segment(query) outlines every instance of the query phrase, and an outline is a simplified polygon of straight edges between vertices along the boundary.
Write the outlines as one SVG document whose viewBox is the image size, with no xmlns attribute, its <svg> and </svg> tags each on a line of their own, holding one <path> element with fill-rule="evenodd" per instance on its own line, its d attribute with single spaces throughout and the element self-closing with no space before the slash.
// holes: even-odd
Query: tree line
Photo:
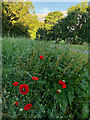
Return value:
<svg viewBox="0 0 90 120">
<path fill-rule="evenodd" d="M 44 40 L 55 40 L 57 44 L 58 42 L 59 41 L 64 40 L 66 43 L 81 44 L 84 42 L 90 42 L 88 41 L 89 25 L 89 19 L 90 7 L 87 2 L 83 2 L 79 3 L 75 6 L 74 5 L 69 8 L 68 8 L 66 17 L 63 17 L 63 15 L 60 11 L 56 11 L 48 13 L 47 18 L 46 16 L 44 22 L 39 22 L 38 18 L 34 10 L 34 6 L 33 6 L 32 2 L 9 2 L 11 3 L 6 2 L 2 2 L 2 36 L 4 36 L 9 34 L 11 36 L 25 36 L 31 38 L 29 39 Z"/>
</svg>

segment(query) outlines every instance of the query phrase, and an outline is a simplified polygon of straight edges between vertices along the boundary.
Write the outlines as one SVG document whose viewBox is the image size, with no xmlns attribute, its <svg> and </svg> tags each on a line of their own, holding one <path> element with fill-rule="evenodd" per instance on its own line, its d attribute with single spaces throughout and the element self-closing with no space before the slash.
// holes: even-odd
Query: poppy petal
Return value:
<svg viewBox="0 0 90 120">
<path fill-rule="evenodd" d="M 64 85 L 65 83 L 65 81 L 64 83 L 61 79 L 59 82 L 60 85 Z"/>
<path fill-rule="evenodd" d="M 39 57 L 40 59 L 44 59 L 44 58 L 41 54 Z"/>
<path fill-rule="evenodd" d="M 30 109 L 32 105 L 29 103 L 24 106 L 24 110 L 26 111 Z"/>
<path fill-rule="evenodd" d="M 66 85 L 62 85 L 62 88 L 66 88 L 67 86 Z"/>
<path fill-rule="evenodd" d="M 15 102 L 15 105 L 18 105 L 18 102 Z"/>
<path fill-rule="evenodd" d="M 23 84 L 19 86 L 20 93 L 24 95 L 28 93 L 29 91 L 29 86 L 25 84 Z"/>
<path fill-rule="evenodd" d="M 36 81 L 40 79 L 36 77 L 32 77 L 32 80 Z"/>
<path fill-rule="evenodd" d="M 13 85 L 16 86 L 18 85 L 18 82 L 14 82 Z"/>
</svg>

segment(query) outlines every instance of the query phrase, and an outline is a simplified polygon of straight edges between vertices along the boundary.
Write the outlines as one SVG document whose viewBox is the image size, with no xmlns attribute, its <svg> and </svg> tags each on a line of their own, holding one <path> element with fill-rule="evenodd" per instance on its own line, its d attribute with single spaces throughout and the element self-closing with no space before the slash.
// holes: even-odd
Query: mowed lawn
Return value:
<svg viewBox="0 0 90 120">
<path fill-rule="evenodd" d="M 67 44 L 63 44 L 62 42 L 58 44 L 55 44 L 55 42 L 51 41 L 50 44 L 51 47 L 57 49 L 57 50 L 64 49 L 64 50 L 68 48 L 70 51 L 71 52 L 78 53 L 76 54 L 81 53 L 83 58 L 87 60 L 88 60 L 88 56 L 90 53 L 89 49 L 89 45 L 88 44 L 84 45 L 76 45 L 72 44 L 72 45 Z"/>
</svg>

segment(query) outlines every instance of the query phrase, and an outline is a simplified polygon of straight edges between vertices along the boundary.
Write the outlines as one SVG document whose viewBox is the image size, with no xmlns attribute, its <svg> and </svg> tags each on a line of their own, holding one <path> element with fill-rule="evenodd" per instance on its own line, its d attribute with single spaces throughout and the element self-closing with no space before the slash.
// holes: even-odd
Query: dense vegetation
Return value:
<svg viewBox="0 0 90 120">
<path fill-rule="evenodd" d="M 3 36 L 8 35 L 8 34 L 11 36 L 19 36 L 21 35 L 29 37 L 30 39 L 34 39 L 39 40 L 37 39 L 44 40 L 56 40 L 56 42 L 63 40 L 67 43 L 80 44 L 81 44 L 84 42 L 88 42 L 88 36 L 89 30 L 88 26 L 89 22 L 89 14 L 90 10 L 87 2 L 81 2 L 81 3 L 71 7 L 70 9 L 69 7 L 67 12 L 68 12 L 66 17 L 63 17 L 63 15 L 60 11 L 56 11 L 48 13 L 47 17 L 45 17 L 44 23 L 39 21 L 37 18 L 37 16 L 34 11 L 34 7 L 32 3 L 33 2 L 10 2 L 12 3 L 3 2 L 2 5 L 2 14 L 3 24 L 2 22 L 3 27 L 2 32 Z"/>
<path fill-rule="evenodd" d="M 68 12 L 66 17 L 62 18 L 62 14 L 59 15 L 60 17 L 61 18 L 57 19 L 56 23 L 56 25 L 54 21 L 55 21 L 57 17 L 58 18 L 58 14 L 57 14 L 56 18 L 54 18 L 52 18 L 52 16 L 56 15 L 55 14 L 54 12 L 49 13 L 44 22 L 44 28 L 41 28 L 41 33 L 39 29 L 38 35 L 40 35 L 42 40 L 43 39 L 46 37 L 47 40 L 56 40 L 56 42 L 63 40 L 67 43 L 78 44 L 82 44 L 84 42 L 88 42 L 88 34 L 89 30 L 88 32 L 89 15 L 89 11 L 87 3 L 83 3 L 83 1 L 81 4 L 77 4 L 77 6 L 72 6 L 72 7 L 68 9 Z M 42 35 L 42 33 L 43 29 L 45 32 L 44 31 Z M 50 17 L 51 18 L 51 22 L 50 19 Z M 52 23 L 53 20 L 53 25 Z M 47 25 L 48 27 L 45 26 Z M 43 34 L 46 33 L 48 34 Z M 50 26 L 52 27 L 49 27 Z"/>
<path fill-rule="evenodd" d="M 50 46 L 55 44 L 48 42 L 42 41 L 40 42 L 35 40 L 31 41 L 29 39 L 23 38 L 3 38 L 3 78 L 2 82 L 3 94 L 3 108 L 2 106 L 3 114 L 3 118 L 57 118 L 70 119 L 74 118 L 78 119 L 87 118 L 87 120 L 89 116 L 88 103 L 88 58 L 87 54 L 78 52 L 70 51 L 70 47 L 72 50 L 74 46 L 71 47 L 64 44 L 62 47 L 64 48 L 59 48 L 55 45 L 55 48 Z M 30 90 L 29 91 L 26 95 L 22 95 L 19 90 L 19 85 L 21 85 L 22 84 L 26 84 L 28 85 Z M 31 109 L 29 111 L 25 111 L 23 108 L 26 103 L 31 103 L 32 105 Z M 63 89 L 59 83 L 60 80 L 64 80 L 67 87 Z M 37 81 L 31 80 L 34 76 L 39 78 L 39 80 Z M 84 50 L 88 46 L 81 46 L 81 49 Z M 40 59 L 38 55 L 42 55 L 45 59 Z M 14 82 L 18 82 L 18 86 L 14 86 L 13 84 Z M 57 90 L 61 90 L 61 93 L 57 93 Z M 18 102 L 18 105 L 15 105 L 15 102 Z M 79 47 L 80 50 L 80 46 L 75 46 Z"/>
<path fill-rule="evenodd" d="M 6 2 L 2 2 L 2 26 L 3 24 L 2 32 L 3 36 L 6 35 L 6 37 L 9 33 L 10 36 L 25 36 L 29 37 L 33 39 L 35 38 L 36 34 L 35 34 L 37 30 L 40 25 L 40 24 L 39 20 L 38 20 L 36 15 L 34 11 L 34 7 L 32 3 L 33 2 L 9 2 L 11 3 Z"/>
<path fill-rule="evenodd" d="M 16 119 L 21 118 L 30 119 L 37 118 L 46 119 L 50 118 L 55 119 L 53 118 L 66 119 L 74 119 L 78 120 L 83 119 L 89 119 L 89 105 L 88 103 L 89 99 L 88 95 L 89 91 L 88 83 L 89 79 L 88 74 L 88 53 L 87 55 L 88 47 L 88 35 L 89 29 L 88 31 L 89 17 L 89 6 L 84 2 L 68 8 L 68 12 L 66 17 L 63 17 L 63 15 L 60 11 L 56 11 L 48 13 L 47 17 L 45 17 L 44 23 L 39 21 L 34 11 L 34 7 L 32 2 L 12 2 L 8 3 L 6 2 L 2 2 L 2 35 L 3 36 L 2 41 L 2 101 L 2 109 L 3 113 L 2 115 L 3 119 L 10 119 L 14 118 Z M 26 84 L 28 87 L 24 89 L 20 89 L 21 84 Z M 28 105 L 25 109 L 25 107 L 28 103 L 30 105 L 28 110 Z M 27 89 L 27 93 L 23 94 L 21 93 L 26 91 Z M 60 44 L 53 44 L 58 43 Z"/>
</svg>

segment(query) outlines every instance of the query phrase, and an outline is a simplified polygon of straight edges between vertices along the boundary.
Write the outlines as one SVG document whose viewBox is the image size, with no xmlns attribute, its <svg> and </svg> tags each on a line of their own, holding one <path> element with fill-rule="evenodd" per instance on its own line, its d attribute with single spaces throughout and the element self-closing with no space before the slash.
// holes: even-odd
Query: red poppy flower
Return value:
<svg viewBox="0 0 90 120">
<path fill-rule="evenodd" d="M 20 93 L 24 95 L 28 93 L 29 92 L 29 88 L 28 85 L 24 84 L 23 84 L 19 86 Z"/>
<path fill-rule="evenodd" d="M 44 59 L 44 58 L 41 54 L 39 57 L 40 59 Z"/>
<path fill-rule="evenodd" d="M 59 91 L 56 92 L 59 93 Z"/>
<path fill-rule="evenodd" d="M 61 91 L 62 90 L 57 90 L 57 93 L 60 93 Z"/>
<path fill-rule="evenodd" d="M 59 115 L 58 113 L 57 115 Z"/>
<path fill-rule="evenodd" d="M 64 83 L 64 85 L 62 85 L 62 88 L 66 88 L 67 87 Z"/>
<path fill-rule="evenodd" d="M 18 102 L 15 102 L 15 105 L 18 105 Z"/>
<path fill-rule="evenodd" d="M 36 81 L 40 79 L 36 77 L 32 77 L 32 80 Z"/>
<path fill-rule="evenodd" d="M 24 106 L 24 110 L 26 111 L 30 109 L 32 105 L 29 103 Z"/>
<path fill-rule="evenodd" d="M 65 85 L 65 81 L 64 83 L 61 79 L 59 82 L 60 85 Z"/>
<path fill-rule="evenodd" d="M 18 85 L 18 82 L 14 82 L 13 85 L 16 86 Z"/>
</svg>

